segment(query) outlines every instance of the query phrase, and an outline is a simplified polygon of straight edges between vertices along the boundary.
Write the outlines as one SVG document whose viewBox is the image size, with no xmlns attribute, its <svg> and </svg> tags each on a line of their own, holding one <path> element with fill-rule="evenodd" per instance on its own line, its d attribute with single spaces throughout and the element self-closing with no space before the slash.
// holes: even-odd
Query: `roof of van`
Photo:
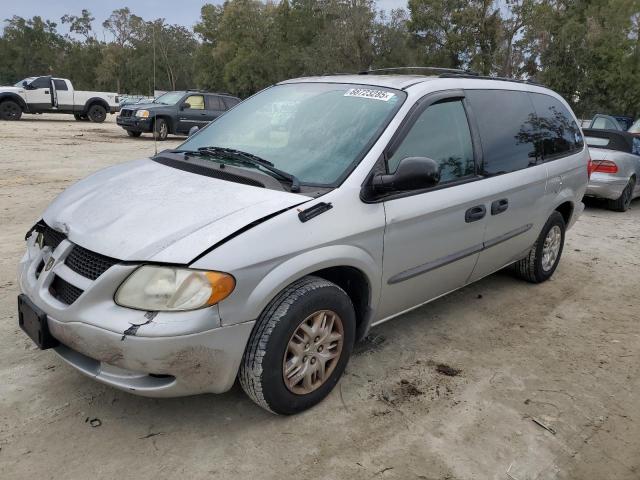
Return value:
<svg viewBox="0 0 640 480">
<path fill-rule="evenodd" d="M 336 74 L 320 76 L 304 77 L 286 80 L 279 84 L 312 82 L 315 83 L 341 83 L 352 84 L 369 85 L 399 89 L 403 89 L 415 84 L 438 79 L 438 76 L 415 75 L 401 75 L 397 74 L 389 75 L 359 74 Z"/>
<path fill-rule="evenodd" d="M 532 82 L 515 79 L 497 77 L 483 76 L 472 74 L 454 74 L 432 75 L 400 74 L 374 74 L 365 72 L 358 74 L 336 74 L 296 78 L 283 81 L 279 84 L 296 83 L 337 83 L 367 85 L 399 89 L 405 89 L 414 85 L 426 82 L 438 80 L 466 80 L 490 82 L 499 82 L 504 85 L 509 84 L 516 84 L 546 88 L 542 85 Z"/>
</svg>

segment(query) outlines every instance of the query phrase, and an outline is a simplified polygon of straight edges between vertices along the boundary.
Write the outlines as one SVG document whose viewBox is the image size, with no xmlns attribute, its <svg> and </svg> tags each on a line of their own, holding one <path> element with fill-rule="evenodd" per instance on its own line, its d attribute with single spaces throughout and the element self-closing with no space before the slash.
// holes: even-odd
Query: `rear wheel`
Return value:
<svg viewBox="0 0 640 480">
<path fill-rule="evenodd" d="M 21 118 L 22 112 L 20 105 L 12 100 L 5 100 L 0 103 L 0 120 L 18 120 Z"/>
<path fill-rule="evenodd" d="M 97 123 L 103 123 L 106 118 L 107 113 L 105 108 L 101 105 L 95 104 L 89 108 L 88 113 L 88 117 L 92 122 Z"/>
<path fill-rule="evenodd" d="M 141 132 L 137 131 L 126 130 L 129 137 L 136 137 L 136 138 L 141 136 Z"/>
<path fill-rule="evenodd" d="M 153 134 L 155 138 L 159 141 L 163 141 L 167 138 L 169 131 L 168 125 L 165 119 L 159 118 L 155 120 L 154 125 Z"/>
<path fill-rule="evenodd" d="M 513 265 L 516 275 L 523 279 L 533 283 L 540 283 L 549 279 L 555 271 L 560 260 L 564 244 L 566 225 L 563 217 L 559 212 L 555 211 L 548 219 L 537 240 L 526 257 L 520 260 Z"/>
<path fill-rule="evenodd" d="M 624 212 L 628 209 L 632 200 L 636 182 L 635 178 L 631 177 L 627 185 L 618 199 L 614 200 L 608 200 L 608 208 L 613 211 Z"/>
<path fill-rule="evenodd" d="M 290 415 L 303 411 L 315 405 L 327 396 L 337 383 L 345 368 L 352 350 L 355 336 L 355 314 L 351 300 L 340 287 L 324 279 L 308 276 L 292 284 L 276 297 L 260 316 L 248 343 L 238 377 L 242 387 L 254 402 L 273 413 Z"/>
</svg>

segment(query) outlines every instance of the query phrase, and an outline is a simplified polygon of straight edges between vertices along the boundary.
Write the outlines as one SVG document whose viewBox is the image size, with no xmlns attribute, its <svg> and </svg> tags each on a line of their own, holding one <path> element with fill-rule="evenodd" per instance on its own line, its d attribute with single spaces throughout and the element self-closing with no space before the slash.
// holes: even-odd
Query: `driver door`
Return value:
<svg viewBox="0 0 640 480">
<path fill-rule="evenodd" d="M 463 91 L 432 94 L 424 98 L 409 116 L 407 126 L 401 127 L 399 138 L 392 141 L 385 155 L 388 173 L 393 173 L 402 159 L 409 157 L 429 157 L 440 165 L 440 181 L 436 186 L 423 190 L 398 193 L 384 200 L 386 227 L 384 237 L 383 282 L 379 320 L 395 315 L 463 286 L 472 272 L 482 247 L 486 220 L 486 206 L 482 203 L 478 187 L 482 182 L 478 172 L 480 149 L 477 135 L 472 133 L 468 119 Z"/>
<path fill-rule="evenodd" d="M 25 89 L 25 94 L 30 110 L 34 112 L 40 112 L 51 111 L 53 107 L 53 92 L 51 84 L 51 77 L 38 77 L 29 84 Z"/>
<path fill-rule="evenodd" d="M 178 132 L 183 133 L 188 133 L 193 126 L 203 127 L 208 122 L 205 107 L 205 102 L 204 95 L 200 94 L 194 94 L 186 97 L 181 104 L 178 117 Z"/>
</svg>

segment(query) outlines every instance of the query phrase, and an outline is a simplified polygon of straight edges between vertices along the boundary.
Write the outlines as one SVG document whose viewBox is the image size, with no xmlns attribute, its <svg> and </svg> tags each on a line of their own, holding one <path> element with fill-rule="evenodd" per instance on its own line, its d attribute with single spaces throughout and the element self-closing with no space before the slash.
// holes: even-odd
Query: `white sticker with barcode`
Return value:
<svg viewBox="0 0 640 480">
<path fill-rule="evenodd" d="M 380 90 L 372 89 L 356 88 L 352 88 L 347 91 L 343 96 L 365 98 L 384 101 L 388 101 L 396 95 L 391 92 Z"/>
</svg>

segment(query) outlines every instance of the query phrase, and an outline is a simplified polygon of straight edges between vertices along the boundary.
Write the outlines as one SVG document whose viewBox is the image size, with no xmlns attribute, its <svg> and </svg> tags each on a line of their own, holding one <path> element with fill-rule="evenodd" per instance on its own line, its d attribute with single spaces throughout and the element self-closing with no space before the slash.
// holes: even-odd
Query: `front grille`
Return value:
<svg viewBox="0 0 640 480">
<path fill-rule="evenodd" d="M 74 303 L 83 292 L 84 291 L 67 282 L 59 276 L 55 276 L 53 281 L 49 288 L 49 291 L 52 296 L 61 302 L 70 305 Z"/>
<path fill-rule="evenodd" d="M 62 241 L 67 238 L 65 234 L 54 229 L 45 224 L 37 230 L 41 231 L 44 237 L 44 245 L 49 246 L 54 251 Z"/>
<path fill-rule="evenodd" d="M 66 266 L 75 272 L 83 276 L 92 280 L 96 279 L 108 269 L 119 261 L 119 260 L 96 253 L 86 249 L 78 245 L 74 245 L 73 249 L 67 257 L 65 261 Z"/>
<path fill-rule="evenodd" d="M 121 117 L 126 118 L 131 116 L 133 111 L 129 109 L 121 109 L 120 114 Z"/>
</svg>

